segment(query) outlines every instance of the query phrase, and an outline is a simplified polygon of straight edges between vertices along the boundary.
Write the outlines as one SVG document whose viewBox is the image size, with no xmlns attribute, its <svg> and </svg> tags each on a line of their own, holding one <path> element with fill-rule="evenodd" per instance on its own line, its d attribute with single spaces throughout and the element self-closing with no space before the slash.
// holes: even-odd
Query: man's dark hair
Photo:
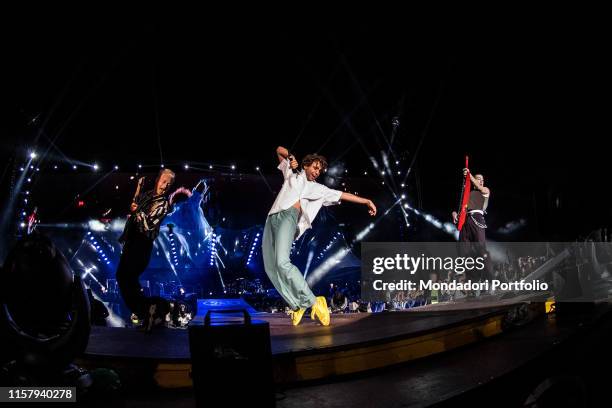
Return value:
<svg viewBox="0 0 612 408">
<path fill-rule="evenodd" d="M 321 166 L 321 170 L 323 171 L 327 168 L 328 164 L 326 159 L 324 156 L 316 154 L 307 154 L 302 160 L 302 168 L 312 165 L 315 162 L 319 162 Z"/>
</svg>

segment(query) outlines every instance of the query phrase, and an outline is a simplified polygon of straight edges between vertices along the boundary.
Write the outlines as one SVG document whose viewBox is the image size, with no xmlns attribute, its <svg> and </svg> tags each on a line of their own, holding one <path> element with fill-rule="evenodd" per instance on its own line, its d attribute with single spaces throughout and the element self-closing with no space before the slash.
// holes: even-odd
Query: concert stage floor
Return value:
<svg viewBox="0 0 612 408">
<path fill-rule="evenodd" d="M 352 374 L 390 366 L 446 351 L 502 333 L 505 318 L 509 309 L 529 299 L 523 297 L 505 301 L 491 295 L 490 299 L 431 305 L 399 312 L 343 314 L 332 316 L 332 323 L 328 328 L 311 321 L 306 314 L 300 326 L 293 327 L 285 314 L 257 314 L 254 318 L 268 321 L 270 325 L 275 381 L 279 384 L 288 384 Z M 121 372 L 149 376 L 156 385 L 166 388 L 191 387 L 189 373 L 191 368 L 188 335 L 186 330 L 161 328 L 148 335 L 136 329 L 99 327 L 93 327 L 87 350 L 80 362 L 86 366 L 102 366 L 114 368 Z M 138 371 L 144 366 L 150 372 L 142 374 Z M 543 311 L 542 303 L 536 303 L 537 309 Z"/>
<path fill-rule="evenodd" d="M 305 407 L 310 408 L 360 406 L 401 407 L 416 406 L 463 407 L 508 407 L 523 406 L 528 397 L 539 385 L 561 378 L 572 379 L 575 374 L 591 379 L 586 384 L 578 382 L 580 389 L 590 396 L 591 406 L 609 406 L 608 378 L 592 367 L 608 367 L 612 357 L 609 347 L 612 330 L 612 305 L 604 301 L 579 318 L 572 318 L 570 322 L 560 322 L 559 316 L 552 315 L 515 328 L 486 341 L 398 366 L 326 382 L 318 382 L 284 390 L 277 404 L 279 408 Z M 577 393 L 570 381 L 564 386 L 569 394 L 566 401 L 574 401 Z M 605 402 L 601 404 L 594 404 L 602 396 Z M 571 405 L 566 406 L 588 406 L 579 404 Z"/>
<path fill-rule="evenodd" d="M 354 406 L 369 406 L 394 407 L 421 406 L 458 407 L 521 406 L 538 386 L 554 378 L 581 375 L 587 382 L 585 391 L 593 394 L 591 402 L 603 397 L 607 402 L 596 406 L 609 406 L 607 377 L 588 365 L 594 362 L 600 368 L 612 365 L 612 352 L 608 351 L 612 334 L 612 305 L 603 301 L 577 318 L 570 316 L 565 322 L 555 313 L 537 318 L 527 324 L 519 324 L 490 339 L 406 363 L 351 375 L 317 381 L 277 386 L 277 408 L 303 407 L 324 408 Z M 190 388 L 170 389 L 158 388 L 144 393 L 141 388 L 126 388 L 125 406 L 160 407 L 169 405 L 182 408 L 195 407 L 194 392 Z M 572 394 L 575 390 L 570 382 L 565 388 Z M 109 366 L 104 360 L 101 366 Z"/>
</svg>

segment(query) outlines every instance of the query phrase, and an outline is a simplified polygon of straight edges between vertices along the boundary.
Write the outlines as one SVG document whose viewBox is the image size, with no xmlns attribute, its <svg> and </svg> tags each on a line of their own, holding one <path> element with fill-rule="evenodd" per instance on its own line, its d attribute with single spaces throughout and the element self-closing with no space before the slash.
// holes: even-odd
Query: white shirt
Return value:
<svg viewBox="0 0 612 408">
<path fill-rule="evenodd" d="M 298 220 L 298 232 L 295 239 L 298 239 L 311 225 L 314 219 L 323 205 L 327 206 L 340 203 L 341 191 L 331 189 L 326 186 L 313 181 L 308 180 L 303 169 L 295 175 L 291 169 L 288 160 L 284 160 L 279 164 L 278 168 L 283 174 L 284 178 L 284 182 L 280 191 L 268 215 L 274 214 L 290 208 L 299 200 L 302 210 Z"/>
</svg>

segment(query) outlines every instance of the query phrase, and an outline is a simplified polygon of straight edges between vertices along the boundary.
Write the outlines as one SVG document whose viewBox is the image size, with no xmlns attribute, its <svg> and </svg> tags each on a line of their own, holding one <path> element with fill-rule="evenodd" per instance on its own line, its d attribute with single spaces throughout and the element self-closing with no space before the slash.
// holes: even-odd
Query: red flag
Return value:
<svg viewBox="0 0 612 408">
<path fill-rule="evenodd" d="M 467 211 L 467 207 L 469 200 L 471 188 L 471 180 L 469 172 L 464 176 L 463 186 L 461 195 L 459 215 L 457 227 L 460 232 L 466 220 Z M 468 169 L 468 155 L 465 158 L 465 168 Z"/>
</svg>

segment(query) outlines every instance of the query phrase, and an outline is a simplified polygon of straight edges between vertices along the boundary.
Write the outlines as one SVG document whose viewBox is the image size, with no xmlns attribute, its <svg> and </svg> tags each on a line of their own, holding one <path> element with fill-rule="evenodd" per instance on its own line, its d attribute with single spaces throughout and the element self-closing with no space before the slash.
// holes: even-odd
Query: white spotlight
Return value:
<svg viewBox="0 0 612 408">
<path fill-rule="evenodd" d="M 96 163 L 94 163 L 93 167 L 94 171 L 97 171 L 99 168 L 98 164 Z"/>
<path fill-rule="evenodd" d="M 32 151 L 29 156 L 30 156 L 31 159 L 35 159 L 37 156 L 36 152 Z"/>
</svg>

